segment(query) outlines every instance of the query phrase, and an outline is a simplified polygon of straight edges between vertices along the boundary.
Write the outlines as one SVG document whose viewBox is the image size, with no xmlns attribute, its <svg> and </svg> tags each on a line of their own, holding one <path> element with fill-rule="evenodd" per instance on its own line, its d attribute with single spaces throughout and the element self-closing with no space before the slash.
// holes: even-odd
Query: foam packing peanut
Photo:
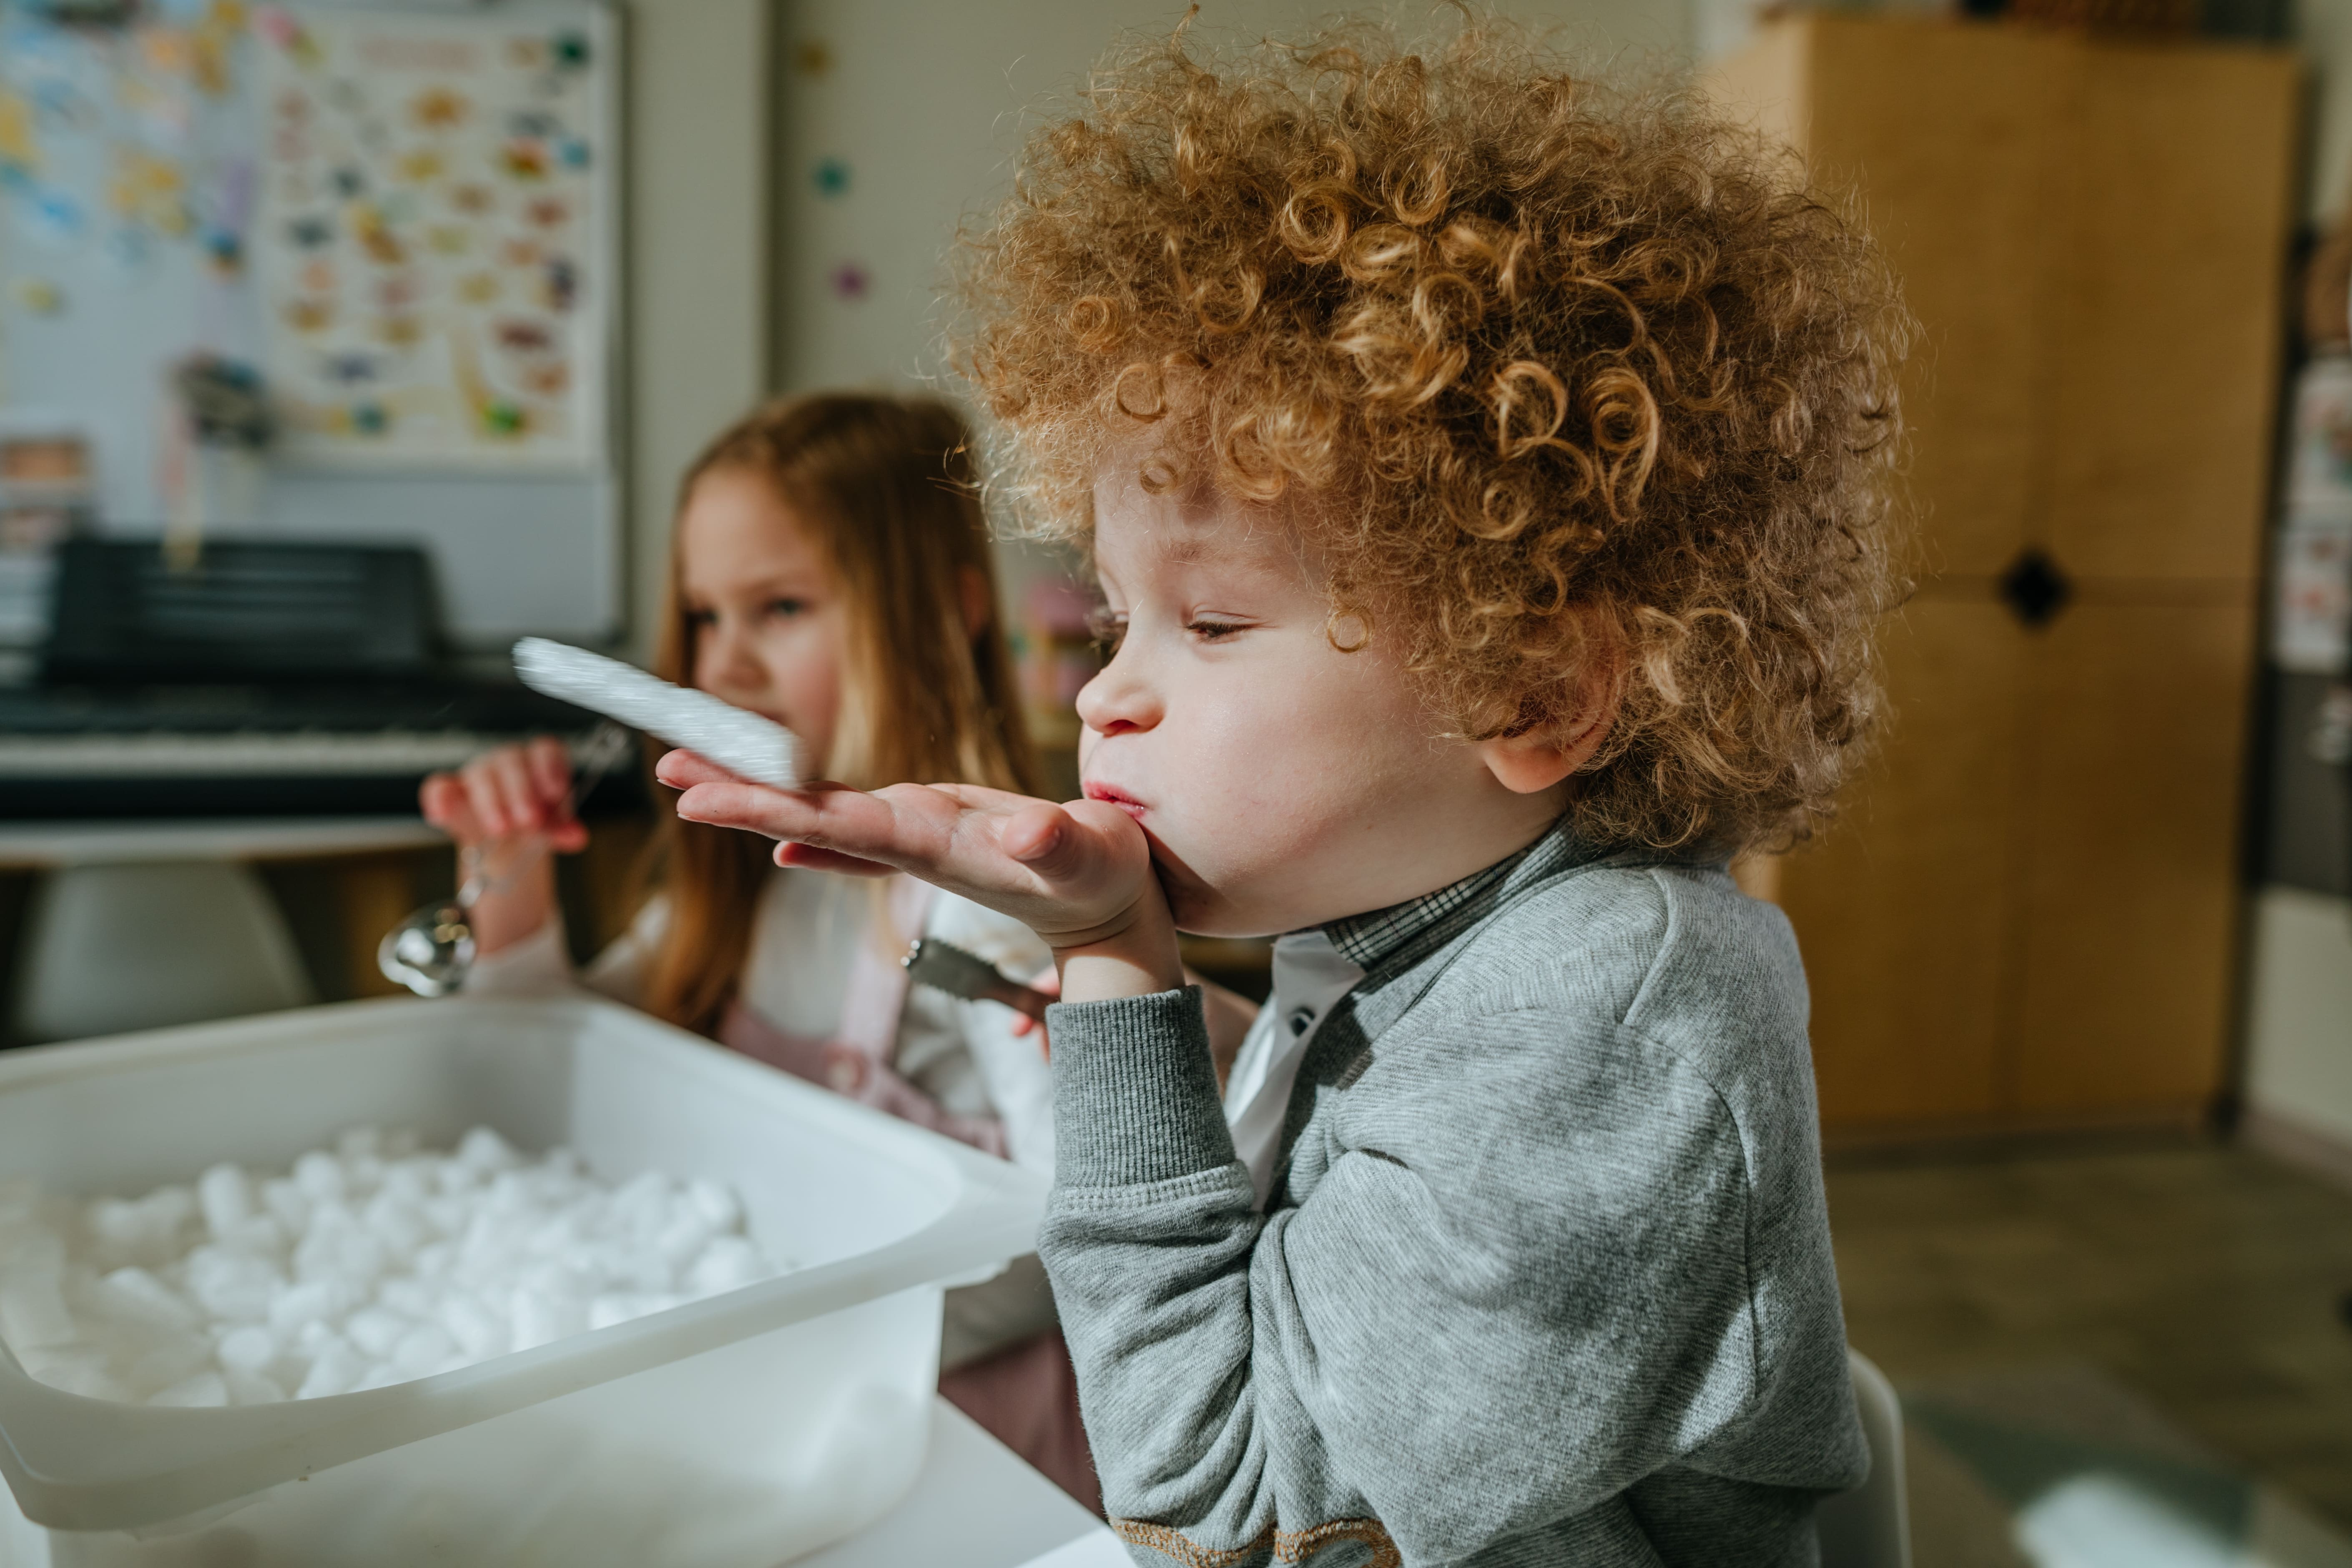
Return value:
<svg viewBox="0 0 2352 1568">
<path fill-rule="evenodd" d="M 593 710 L 702 756 L 746 780 L 782 789 L 797 789 L 810 772 L 802 743 L 791 731 L 761 715 L 730 705 L 706 692 L 673 685 L 622 661 L 542 638 L 526 637 L 513 646 L 514 667 L 524 684 L 543 694 Z"/>
<path fill-rule="evenodd" d="M 74 1202 L 18 1181 L 0 1184 L 0 1334 L 31 1376 L 87 1397 L 195 1408 L 361 1393 L 607 1327 L 772 1277 L 781 1267 L 742 1234 L 742 1205 L 724 1185 L 645 1173 L 616 1187 L 598 1182 L 563 1148 L 527 1160 L 490 1130 L 476 1128 L 448 1154 L 419 1149 L 414 1138 L 362 1128 L 298 1159 L 289 1175 L 252 1172 L 228 1163 L 138 1198 Z"/>
</svg>

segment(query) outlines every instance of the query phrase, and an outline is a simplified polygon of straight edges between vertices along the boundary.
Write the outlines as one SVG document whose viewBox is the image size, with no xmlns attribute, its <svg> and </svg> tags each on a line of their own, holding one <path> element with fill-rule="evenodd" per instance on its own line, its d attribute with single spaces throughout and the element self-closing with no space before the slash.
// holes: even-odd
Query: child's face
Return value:
<svg viewBox="0 0 2352 1568">
<path fill-rule="evenodd" d="M 696 481 L 678 522 L 681 589 L 693 633 L 691 658 L 692 684 L 733 704 L 762 713 L 793 730 L 819 758 L 829 754 L 841 701 L 845 614 L 833 574 L 810 533 L 763 476 L 738 467 L 715 469 Z"/>
<path fill-rule="evenodd" d="M 1488 765 L 1489 748 L 1444 737 L 1383 638 L 1347 654 L 1326 635 L 1331 611 L 1316 557 L 1283 511 L 1240 505 L 1203 485 L 1188 493 L 1150 494 L 1135 480 L 1133 461 L 1107 463 L 1096 488 L 1096 560 L 1111 611 L 1125 633 L 1110 663 L 1078 696 L 1086 795 L 1120 805 L 1146 829 L 1180 929 L 1207 934 L 1262 936 L 1391 905 L 1451 883 L 1531 842 L 1566 806 L 1565 784 L 1524 791 L 1504 785 Z"/>
</svg>

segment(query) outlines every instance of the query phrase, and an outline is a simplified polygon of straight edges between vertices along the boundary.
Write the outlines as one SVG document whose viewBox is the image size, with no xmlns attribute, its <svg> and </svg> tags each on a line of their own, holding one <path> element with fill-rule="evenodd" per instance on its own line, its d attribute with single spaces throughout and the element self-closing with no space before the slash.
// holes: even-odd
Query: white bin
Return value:
<svg viewBox="0 0 2352 1568">
<path fill-rule="evenodd" d="M 671 1568 L 768 1568 L 855 1531 L 891 1507 L 924 1461 L 945 1286 L 982 1279 L 1033 1247 L 1045 1189 L 1034 1174 L 827 1093 L 630 1011 L 599 1002 L 360 1003 L 0 1055 L 0 1179 L 23 1175 L 72 1195 L 134 1194 L 226 1161 L 279 1166 L 356 1122 L 409 1126 L 442 1145 L 482 1122 L 530 1151 L 568 1143 L 599 1177 L 618 1183 L 645 1169 L 726 1182 L 741 1196 L 753 1238 L 805 1267 L 729 1294 L 417 1382 L 332 1397 L 237 1409 L 155 1409 L 78 1397 L 36 1382 L 0 1352 L 0 1466 L 22 1515 L 0 1507 L 0 1563 L 8 1568 L 283 1568 L 437 1563 Z"/>
</svg>

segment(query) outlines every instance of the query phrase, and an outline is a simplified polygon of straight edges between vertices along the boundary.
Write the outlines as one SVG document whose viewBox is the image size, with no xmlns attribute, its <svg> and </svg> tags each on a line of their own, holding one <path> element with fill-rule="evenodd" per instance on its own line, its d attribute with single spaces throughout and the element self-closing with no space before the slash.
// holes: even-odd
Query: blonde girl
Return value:
<svg viewBox="0 0 2352 1568">
<path fill-rule="evenodd" d="M 837 395 L 785 399 L 762 407 L 714 439 L 682 480 L 659 655 L 659 673 L 781 721 L 804 739 L 830 779 L 866 789 L 906 777 L 1034 792 L 964 426 L 938 403 Z M 588 832 L 572 813 L 563 747 L 545 739 L 489 753 L 422 786 L 424 814 L 469 853 L 495 859 L 501 871 L 473 908 L 482 954 L 467 983 L 469 994 L 533 994 L 584 984 L 803 1077 L 1045 1173 L 1053 1165 L 1050 1083 L 1038 1039 L 1009 1008 L 908 988 L 896 960 L 915 935 L 936 935 L 984 956 L 1020 979 L 1044 975 L 1047 950 L 1020 923 L 901 876 L 877 883 L 772 864 L 765 839 L 669 817 L 658 858 L 658 887 L 625 933 L 578 975 L 571 969 L 555 900 L 551 855 L 584 847 Z M 1033 1258 L 993 1283 L 950 1294 L 941 1391 L 1090 1507 L 1098 1500 L 1049 1291 Z"/>
</svg>

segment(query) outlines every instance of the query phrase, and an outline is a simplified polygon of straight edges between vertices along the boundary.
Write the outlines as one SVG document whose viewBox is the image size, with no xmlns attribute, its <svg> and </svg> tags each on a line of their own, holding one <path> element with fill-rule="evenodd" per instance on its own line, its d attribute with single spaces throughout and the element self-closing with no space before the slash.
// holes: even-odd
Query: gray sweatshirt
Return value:
<svg viewBox="0 0 2352 1568">
<path fill-rule="evenodd" d="M 1238 1568 L 1256 1563 L 1535 1565 L 1813 1564 L 1816 1497 L 1859 1483 L 1869 1463 L 1851 1391 L 1821 1175 L 1801 963 L 1785 918 L 1739 894 L 1721 868 L 1599 858 L 1559 829 L 1513 860 L 1381 922 L 1393 939 L 1317 1029 L 1292 1092 L 1280 1170 L 1263 1214 L 1223 1119 L 1196 991 L 1055 1007 L 1051 1014 L 1058 1163 L 1041 1249 L 1055 1287 L 1108 1511 L 1139 1563 Z"/>
</svg>

